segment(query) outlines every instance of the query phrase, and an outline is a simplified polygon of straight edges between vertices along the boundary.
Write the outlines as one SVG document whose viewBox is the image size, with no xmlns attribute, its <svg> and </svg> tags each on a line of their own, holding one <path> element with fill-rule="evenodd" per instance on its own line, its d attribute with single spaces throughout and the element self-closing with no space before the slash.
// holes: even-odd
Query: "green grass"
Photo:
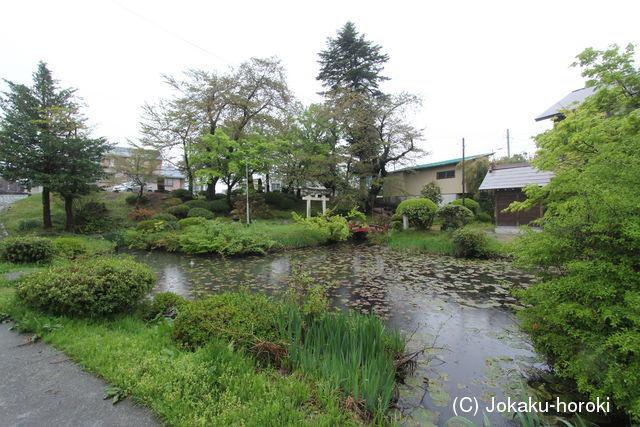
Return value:
<svg viewBox="0 0 640 427">
<path fill-rule="evenodd" d="M 277 224 L 273 224 L 272 221 L 256 221 L 248 228 L 258 234 L 262 234 L 273 240 L 277 243 L 277 247 L 284 249 L 290 249 L 317 246 L 322 245 L 327 243 L 327 238 L 320 232 L 300 224 L 287 224 L 283 225 Z"/>
<path fill-rule="evenodd" d="M 403 230 L 401 231 L 393 231 L 389 233 L 389 239 L 386 245 L 392 248 L 407 248 L 439 254 L 452 255 L 455 253 L 455 246 L 451 238 L 451 233 L 432 230 L 427 231 Z"/>
<path fill-rule="evenodd" d="M 89 371 L 95 373 L 139 402 L 147 406 L 167 424 L 179 426 L 240 424 L 245 425 L 343 425 L 358 424 L 353 415 L 342 407 L 342 394 L 325 381 L 312 381 L 297 372 L 285 376 L 273 369 L 258 366 L 252 357 L 226 343 L 215 343 L 192 352 L 179 349 L 170 338 L 171 325 L 166 322 L 150 326 L 132 315 L 121 315 L 110 319 L 87 320 L 48 316 L 24 308 L 15 301 L 12 289 L 0 287 L 0 312 L 9 313 L 22 327 L 37 333 L 44 341 L 65 352 Z"/>
</svg>

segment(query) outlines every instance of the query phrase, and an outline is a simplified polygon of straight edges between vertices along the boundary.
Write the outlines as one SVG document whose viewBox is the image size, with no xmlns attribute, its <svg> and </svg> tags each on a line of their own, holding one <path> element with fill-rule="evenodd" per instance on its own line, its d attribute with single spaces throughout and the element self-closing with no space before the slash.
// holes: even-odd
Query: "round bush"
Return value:
<svg viewBox="0 0 640 427">
<path fill-rule="evenodd" d="M 181 228 L 185 228 L 191 226 L 197 225 L 201 225 L 206 221 L 204 218 L 200 217 L 187 217 L 189 218 L 185 218 L 178 221 L 178 226 Z"/>
<path fill-rule="evenodd" d="M 170 191 L 170 193 L 173 197 L 181 199 L 184 203 L 184 201 L 188 201 L 193 199 L 193 196 L 188 190 L 184 189 L 177 189 Z"/>
<path fill-rule="evenodd" d="M 437 210 L 437 206 L 432 200 L 421 198 L 416 198 L 412 199 L 408 199 L 401 202 L 396 209 L 396 213 L 400 215 L 407 215 L 410 225 L 418 229 L 429 229 L 433 223 L 434 218 Z"/>
<path fill-rule="evenodd" d="M 37 228 L 42 224 L 42 220 L 31 219 L 29 220 L 21 220 L 16 228 L 17 230 L 21 232 L 30 231 Z"/>
<path fill-rule="evenodd" d="M 210 211 L 206 209 L 196 207 L 189 210 L 187 217 L 201 217 L 207 219 L 212 219 L 214 218 L 214 214 Z"/>
<path fill-rule="evenodd" d="M 451 204 L 441 207 L 436 214 L 441 218 L 442 222 L 441 230 L 453 229 L 462 227 L 473 219 L 473 212 L 469 209 L 460 205 Z"/>
<path fill-rule="evenodd" d="M 1 248 L 2 258 L 7 261 L 15 263 L 46 262 L 50 260 L 55 253 L 55 247 L 52 241 L 46 238 L 34 237 L 9 237 L 2 240 L 0 248 Z"/>
<path fill-rule="evenodd" d="M 280 210 L 290 210 L 295 208 L 297 204 L 295 196 L 294 196 L 280 192 L 266 192 L 265 195 L 265 203 L 274 207 Z"/>
<path fill-rule="evenodd" d="M 123 311 L 137 304 L 140 299 L 154 287 L 156 280 L 153 271 L 147 266 L 127 258 L 106 257 L 95 259 L 88 259 L 23 276 L 19 279 L 16 292 L 17 298 L 30 307 L 56 314 L 74 316 L 99 316 Z"/>
<path fill-rule="evenodd" d="M 476 201 L 472 199 L 466 198 L 462 199 L 458 199 L 454 200 L 451 204 L 463 206 L 471 210 L 474 214 L 478 212 L 480 207 L 479 203 Z"/>
<path fill-rule="evenodd" d="M 190 303 L 185 298 L 177 294 L 170 292 L 161 292 L 154 295 L 153 301 L 146 306 L 143 311 L 143 318 L 148 320 L 153 319 L 160 315 L 174 317 L 180 311 L 182 307 Z"/>
<path fill-rule="evenodd" d="M 188 211 L 189 213 L 190 208 L 184 204 L 176 206 L 167 209 L 168 213 L 173 215 L 178 218 L 183 218 L 187 217 Z"/>
<path fill-rule="evenodd" d="M 260 340 L 275 341 L 278 337 L 276 322 L 276 314 L 279 310 L 278 305 L 264 295 L 258 294 L 253 295 L 244 293 L 226 293 L 207 298 L 194 301 L 184 306 L 174 321 L 173 338 L 184 346 L 191 348 L 205 345 L 213 339 L 222 339 L 244 343 L 248 340 Z"/>
<path fill-rule="evenodd" d="M 160 213 L 151 217 L 152 220 L 160 220 L 170 222 L 177 221 L 177 217 L 171 214 L 167 213 Z"/>
<path fill-rule="evenodd" d="M 479 221 L 484 222 L 493 222 L 493 219 L 490 214 L 487 213 L 483 211 L 479 211 L 476 215 L 476 219 Z"/>
<path fill-rule="evenodd" d="M 205 200 L 199 199 L 195 200 L 191 200 L 184 203 L 184 205 L 185 205 L 192 209 L 194 208 L 209 209 L 210 202 Z"/>
<path fill-rule="evenodd" d="M 131 194 L 126 196 L 125 201 L 128 205 L 135 205 L 137 200 L 138 200 L 138 195 L 136 194 Z M 143 194 L 139 199 L 139 204 L 145 204 L 149 202 L 149 198 L 145 195 Z"/>
<path fill-rule="evenodd" d="M 214 212 L 219 213 L 227 213 L 231 211 L 231 207 L 226 199 L 218 199 L 220 200 L 215 200 L 208 203 L 208 209 Z"/>
<path fill-rule="evenodd" d="M 164 201 L 165 206 L 169 207 L 181 205 L 183 203 L 182 199 L 175 197 L 177 198 L 171 198 Z"/>
<path fill-rule="evenodd" d="M 136 226 L 136 230 L 144 231 L 149 232 L 159 232 L 168 230 L 175 229 L 175 224 L 167 221 L 155 219 L 146 220 L 139 222 Z"/>
<path fill-rule="evenodd" d="M 79 239 L 75 238 L 71 238 L 61 237 L 53 240 L 56 250 L 57 254 L 69 259 L 74 259 L 89 252 L 88 245 L 83 241 Z"/>
<path fill-rule="evenodd" d="M 466 228 L 462 228 L 455 231 L 453 235 L 453 241 L 456 246 L 456 256 L 467 258 L 475 258 L 486 257 L 488 254 L 488 239 L 484 231 L 478 230 L 474 230 Z"/>
</svg>

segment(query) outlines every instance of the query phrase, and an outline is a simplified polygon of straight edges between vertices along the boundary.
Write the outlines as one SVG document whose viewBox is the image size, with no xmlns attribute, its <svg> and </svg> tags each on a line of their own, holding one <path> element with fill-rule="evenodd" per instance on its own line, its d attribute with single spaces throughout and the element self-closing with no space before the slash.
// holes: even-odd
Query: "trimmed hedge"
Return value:
<svg viewBox="0 0 640 427">
<path fill-rule="evenodd" d="M 204 218 L 200 217 L 187 217 L 189 218 L 185 218 L 178 221 L 178 226 L 181 228 L 185 228 L 190 226 L 199 225 L 203 225 L 206 221 Z"/>
<path fill-rule="evenodd" d="M 187 217 L 201 217 L 207 219 L 212 219 L 214 218 L 214 214 L 210 211 L 209 210 L 197 207 L 193 207 L 195 208 L 190 209 L 187 215 Z"/>
<path fill-rule="evenodd" d="M 432 226 L 438 207 L 433 201 L 423 198 L 415 198 L 402 201 L 398 206 L 395 212 L 400 215 L 405 215 L 408 217 L 410 225 L 418 229 L 428 229 Z"/>
<path fill-rule="evenodd" d="M 89 317 L 105 315 L 123 311 L 136 305 L 141 298 L 152 289 L 156 282 L 156 277 L 152 270 L 147 266 L 127 258 L 105 257 L 84 260 L 62 266 L 52 267 L 47 270 L 22 276 L 18 281 L 16 295 L 26 306 L 56 314 L 63 315 Z"/>
<path fill-rule="evenodd" d="M 262 294 L 232 293 L 224 293 L 204 299 L 197 300 L 183 306 L 174 323 L 173 338 L 183 346 L 189 348 L 203 346 L 215 339 L 234 341 L 240 344 L 252 343 L 257 340 L 276 341 L 278 336 L 277 320 L 276 316 L 279 310 L 279 306 Z"/>
<path fill-rule="evenodd" d="M 205 200 L 199 199 L 195 200 L 191 200 L 184 203 L 185 206 L 187 206 L 191 209 L 196 208 L 206 209 L 208 210 L 210 206 L 210 202 Z"/>
<path fill-rule="evenodd" d="M 186 218 L 191 208 L 185 204 L 181 204 L 181 205 L 171 207 L 166 211 L 170 214 L 173 215 L 178 218 Z"/>
<path fill-rule="evenodd" d="M 167 213 L 160 213 L 151 217 L 151 220 L 160 220 L 170 222 L 177 221 L 177 217 L 171 214 Z"/>
<path fill-rule="evenodd" d="M 227 213 L 231 211 L 231 207 L 226 199 L 218 199 L 220 200 L 215 200 L 208 203 L 208 209 L 214 212 L 219 213 Z"/>
<path fill-rule="evenodd" d="M 479 212 L 480 206 L 480 204 L 476 201 L 472 199 L 468 198 L 463 198 L 459 199 L 456 199 L 450 204 L 463 206 L 469 209 L 475 214 Z"/>
<path fill-rule="evenodd" d="M 50 239 L 38 237 L 9 237 L 2 240 L 0 244 L 0 252 L 4 260 L 15 263 L 44 262 L 49 262 L 56 252 L 54 244 Z"/>
<path fill-rule="evenodd" d="M 481 230 L 477 230 L 466 228 L 457 229 L 453 234 L 453 241 L 456 246 L 456 256 L 467 258 L 480 258 L 488 256 L 488 239 L 486 233 Z"/>
<path fill-rule="evenodd" d="M 437 215 L 441 218 L 442 222 L 441 230 L 455 229 L 462 227 L 474 218 L 473 211 L 463 206 L 454 204 L 449 204 L 442 207 L 438 210 Z"/>
<path fill-rule="evenodd" d="M 53 240 L 53 244 L 55 245 L 56 253 L 61 256 L 70 259 L 74 259 L 78 257 L 89 253 L 89 248 L 87 244 L 83 241 L 79 239 L 75 238 L 65 237 L 61 237 Z"/>
<path fill-rule="evenodd" d="M 138 194 L 131 194 L 126 196 L 125 201 L 128 205 L 135 205 L 137 200 L 138 200 Z M 139 204 L 147 204 L 149 201 L 149 197 L 143 194 L 139 199 Z"/>
<path fill-rule="evenodd" d="M 188 201 L 193 199 L 193 196 L 188 190 L 184 189 L 176 189 L 169 192 L 173 197 L 181 199 L 183 202 Z"/>
</svg>

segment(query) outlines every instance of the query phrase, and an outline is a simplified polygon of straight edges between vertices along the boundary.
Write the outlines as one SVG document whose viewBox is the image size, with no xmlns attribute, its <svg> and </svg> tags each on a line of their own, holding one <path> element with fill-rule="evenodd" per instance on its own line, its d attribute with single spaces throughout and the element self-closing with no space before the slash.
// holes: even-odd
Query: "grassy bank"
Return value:
<svg viewBox="0 0 640 427">
<path fill-rule="evenodd" d="M 171 338 L 171 325 L 163 321 L 150 327 L 134 315 L 117 315 L 109 319 L 97 320 L 77 319 L 46 315 L 20 306 L 15 300 L 13 289 L 6 287 L 9 283 L 3 280 L 0 292 L 0 310 L 18 321 L 20 328 L 36 333 L 44 341 L 65 352 L 89 371 L 98 375 L 122 392 L 148 407 L 166 423 L 177 426 L 242 424 L 247 425 L 349 425 L 358 424 L 356 417 L 342 406 L 343 395 L 324 381 L 307 377 L 298 372 L 285 375 L 270 367 L 259 366 L 250 355 L 226 342 L 213 342 L 209 345 L 192 351 L 182 350 Z"/>
</svg>

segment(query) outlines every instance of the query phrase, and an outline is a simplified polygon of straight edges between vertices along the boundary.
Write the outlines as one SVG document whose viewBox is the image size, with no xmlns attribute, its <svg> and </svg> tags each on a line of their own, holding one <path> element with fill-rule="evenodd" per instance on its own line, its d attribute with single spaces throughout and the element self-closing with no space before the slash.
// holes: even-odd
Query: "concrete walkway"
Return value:
<svg viewBox="0 0 640 427">
<path fill-rule="evenodd" d="M 20 195 L 0 194 L 0 211 L 7 207 L 12 203 L 23 198 L 28 197 L 27 195 Z M 5 238 L 8 234 L 3 224 L 0 223 L 0 238 Z"/>
<path fill-rule="evenodd" d="M 25 336 L 9 330 L 10 324 L 1 324 L 0 332 L 0 426 L 81 426 L 101 427 L 106 426 L 155 426 L 160 425 L 148 410 L 134 405 L 130 398 L 113 405 L 109 400 L 103 400 L 104 390 L 107 385 L 100 379 L 84 371 L 64 354 L 43 343 L 27 344 L 23 346 Z"/>
</svg>

